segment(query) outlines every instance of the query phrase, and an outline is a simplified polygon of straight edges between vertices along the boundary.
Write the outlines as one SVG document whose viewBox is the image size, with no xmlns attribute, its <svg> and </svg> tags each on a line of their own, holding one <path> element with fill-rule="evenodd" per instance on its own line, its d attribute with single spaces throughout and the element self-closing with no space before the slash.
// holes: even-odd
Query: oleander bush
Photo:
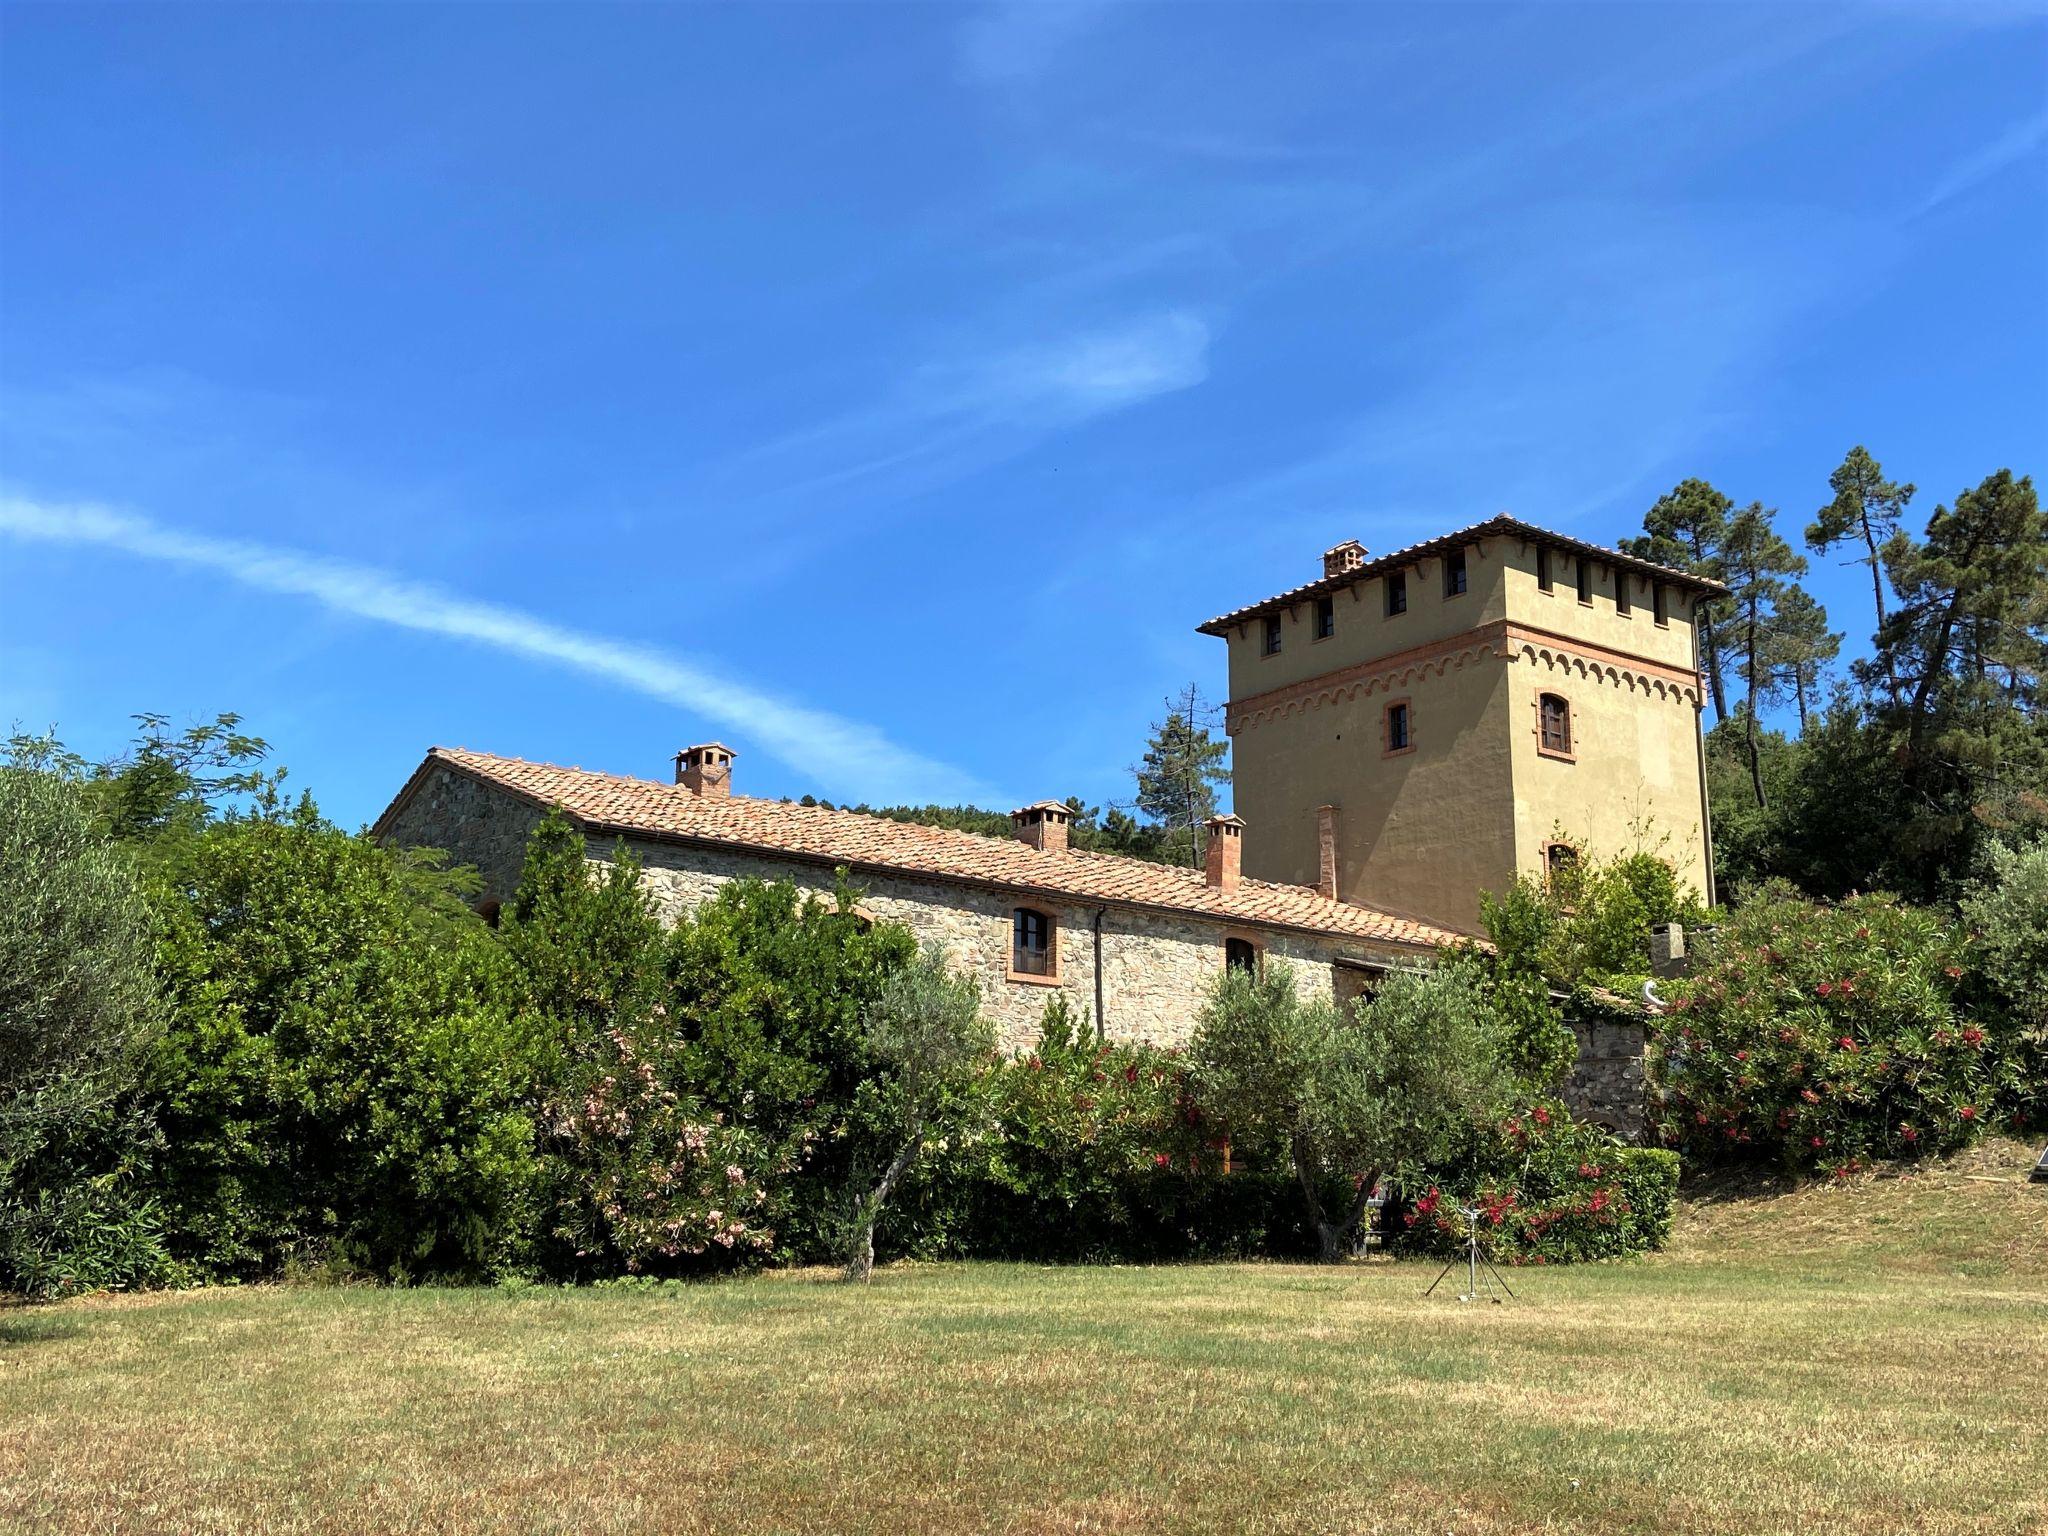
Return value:
<svg viewBox="0 0 2048 1536">
<path fill-rule="evenodd" d="M 1449 1252 L 1464 1245 L 1468 1228 L 1462 1209 L 1476 1209 L 1482 1250 L 1500 1263 L 1547 1264 L 1615 1258 L 1661 1247 L 1669 1235 L 1679 1176 L 1679 1159 L 1671 1150 L 1625 1146 L 1599 1127 L 1574 1119 L 1560 1103 L 1538 1102 L 1505 1118 L 1456 1162 L 1437 1172 L 1395 1225 L 1394 1233 L 1433 1251 Z"/>
<path fill-rule="evenodd" d="M 1725 919 L 1710 963 L 1669 988 L 1671 1011 L 1657 1022 L 1652 1059 L 1663 1090 L 1663 1137 L 1691 1160 L 1759 1160 L 1801 1171 L 1852 1172 L 1876 1159 L 1910 1158 L 1958 1147 L 1982 1129 L 1998 1104 L 2018 1097 L 2022 1088 L 2017 1026 L 1973 1005 L 1971 935 L 1937 913 L 1882 895 L 1853 897 L 1838 904 L 1812 902 L 1783 887 L 1767 887 Z"/>
</svg>

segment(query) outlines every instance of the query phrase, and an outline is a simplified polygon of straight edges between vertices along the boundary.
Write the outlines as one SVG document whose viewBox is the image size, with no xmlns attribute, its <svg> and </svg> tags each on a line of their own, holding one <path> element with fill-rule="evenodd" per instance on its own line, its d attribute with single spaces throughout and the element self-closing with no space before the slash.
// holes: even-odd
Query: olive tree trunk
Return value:
<svg viewBox="0 0 2048 1536">
<path fill-rule="evenodd" d="M 919 1121 L 911 1126 L 907 1139 L 894 1156 L 874 1190 L 862 1200 L 857 1210 L 849 1257 L 844 1276 L 848 1280 L 869 1281 L 874 1265 L 874 1233 L 879 1217 L 895 1187 L 916 1156 L 922 1142 L 922 1125 Z"/>
</svg>

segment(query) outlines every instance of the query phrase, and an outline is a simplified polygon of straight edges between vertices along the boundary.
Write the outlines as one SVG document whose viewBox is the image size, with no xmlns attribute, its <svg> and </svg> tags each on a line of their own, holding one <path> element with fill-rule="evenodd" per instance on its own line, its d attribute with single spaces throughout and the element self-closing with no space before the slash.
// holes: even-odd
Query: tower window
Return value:
<svg viewBox="0 0 2048 1536">
<path fill-rule="evenodd" d="M 1630 573 L 1625 570 L 1616 569 L 1616 610 L 1621 617 L 1630 617 L 1632 612 L 1631 579 Z"/>
<path fill-rule="evenodd" d="M 1446 598 L 1464 594 L 1467 590 L 1466 552 L 1462 547 L 1452 551 L 1444 557 L 1444 594 Z"/>
<path fill-rule="evenodd" d="M 1282 620 L 1277 614 L 1267 616 L 1264 621 L 1262 655 L 1269 656 L 1280 654 L 1282 647 Z"/>
<path fill-rule="evenodd" d="M 1411 728 L 1411 706 L 1407 700 L 1391 702 L 1386 707 L 1384 719 L 1385 752 L 1389 755 L 1409 750 L 1412 745 Z"/>
<path fill-rule="evenodd" d="M 1539 546 L 1536 551 L 1536 570 L 1539 589 L 1546 593 L 1552 591 L 1553 585 L 1549 551 L 1547 547 Z"/>
<path fill-rule="evenodd" d="M 1056 975 L 1056 950 L 1053 920 L 1049 914 L 1031 908 L 1019 907 L 1013 911 L 1013 948 L 1010 971 L 1012 979 L 1053 979 Z"/>
<path fill-rule="evenodd" d="M 1259 969 L 1259 954 L 1256 945 L 1243 938 L 1230 937 L 1225 940 L 1225 957 L 1226 969 L 1256 975 Z"/>
<path fill-rule="evenodd" d="M 1563 696 L 1553 693 L 1543 693 L 1539 699 L 1539 742 L 1541 751 L 1547 755 L 1571 757 L 1573 749 L 1570 704 Z"/>
<path fill-rule="evenodd" d="M 1582 556 L 1576 560 L 1576 584 L 1578 601 L 1584 604 L 1592 605 L 1592 562 Z"/>
<path fill-rule="evenodd" d="M 1333 597 L 1326 595 L 1317 599 L 1315 617 L 1315 639 L 1320 640 L 1333 637 L 1335 625 Z"/>
<path fill-rule="evenodd" d="M 1667 590 L 1662 583 L 1654 583 L 1652 591 L 1653 601 L 1653 616 L 1655 624 L 1659 626 L 1669 626 Z"/>
<path fill-rule="evenodd" d="M 1405 571 L 1396 571 L 1385 577 L 1385 611 L 1388 618 L 1407 612 L 1407 587 Z"/>
</svg>

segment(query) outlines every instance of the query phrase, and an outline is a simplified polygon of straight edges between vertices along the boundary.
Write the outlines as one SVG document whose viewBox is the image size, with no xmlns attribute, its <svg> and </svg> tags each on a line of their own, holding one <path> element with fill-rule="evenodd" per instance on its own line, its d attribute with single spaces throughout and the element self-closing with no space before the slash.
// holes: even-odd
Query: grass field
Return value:
<svg viewBox="0 0 2048 1536">
<path fill-rule="evenodd" d="M 1435 1268 L 1417 1265 L 1052 1269 L 1018 1266 L 891 1267 L 864 1291 L 805 1273 L 654 1291 L 259 1289 L 116 1298 L 0 1313 L 0 1528 L 55 1532 L 568 1531 L 2035 1532 L 2048 1530 L 2048 1188 L 2013 1183 L 2025 1151 L 2007 1143 L 1935 1172 L 1835 1189 L 1688 1201 L 1672 1251 L 1640 1264 L 1509 1273 L 1521 1300 L 1495 1308 L 1418 1297 Z"/>
</svg>

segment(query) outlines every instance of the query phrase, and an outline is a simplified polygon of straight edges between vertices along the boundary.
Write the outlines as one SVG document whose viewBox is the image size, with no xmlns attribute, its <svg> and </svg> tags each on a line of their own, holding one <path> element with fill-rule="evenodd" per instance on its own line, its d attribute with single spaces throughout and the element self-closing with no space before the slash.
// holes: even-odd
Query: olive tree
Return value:
<svg viewBox="0 0 2048 1536">
<path fill-rule="evenodd" d="M 1285 1148 L 1327 1262 L 1339 1259 L 1357 1230 L 1374 1187 L 1387 1172 L 1445 1160 L 1456 1151 L 1467 1130 L 1501 1106 L 1510 1087 L 1500 1051 L 1501 1021 L 1483 994 L 1477 967 L 1461 959 L 1423 975 L 1396 974 L 1346 1012 L 1325 997 L 1301 998 L 1289 966 L 1271 961 L 1259 975 L 1231 968 L 1220 978 L 1200 1017 L 1190 1055 L 1190 1072 L 1204 1117 L 1243 1141 Z"/>
<path fill-rule="evenodd" d="M 44 744 L 17 740 L 0 763 L 0 1286 L 38 1295 L 132 1281 L 156 1265 L 153 1212 L 130 1197 L 124 1181 L 146 1129 L 130 1112 L 141 1053 L 161 1027 L 163 1016 L 153 969 L 150 915 L 129 856 L 96 828 L 86 788 L 75 771 Z"/>
<path fill-rule="evenodd" d="M 974 978 L 951 973 L 942 947 L 928 941 L 914 960 L 888 977 L 863 1019 L 870 1049 L 887 1071 L 886 1093 L 897 1133 L 894 1153 L 875 1186 L 856 1202 L 846 1272 L 847 1279 L 868 1280 L 874 1267 L 874 1229 L 892 1193 L 916 1160 L 928 1132 L 956 1107 L 988 1064 L 993 1050 L 993 1030 L 981 1013 L 979 987 Z"/>
</svg>

